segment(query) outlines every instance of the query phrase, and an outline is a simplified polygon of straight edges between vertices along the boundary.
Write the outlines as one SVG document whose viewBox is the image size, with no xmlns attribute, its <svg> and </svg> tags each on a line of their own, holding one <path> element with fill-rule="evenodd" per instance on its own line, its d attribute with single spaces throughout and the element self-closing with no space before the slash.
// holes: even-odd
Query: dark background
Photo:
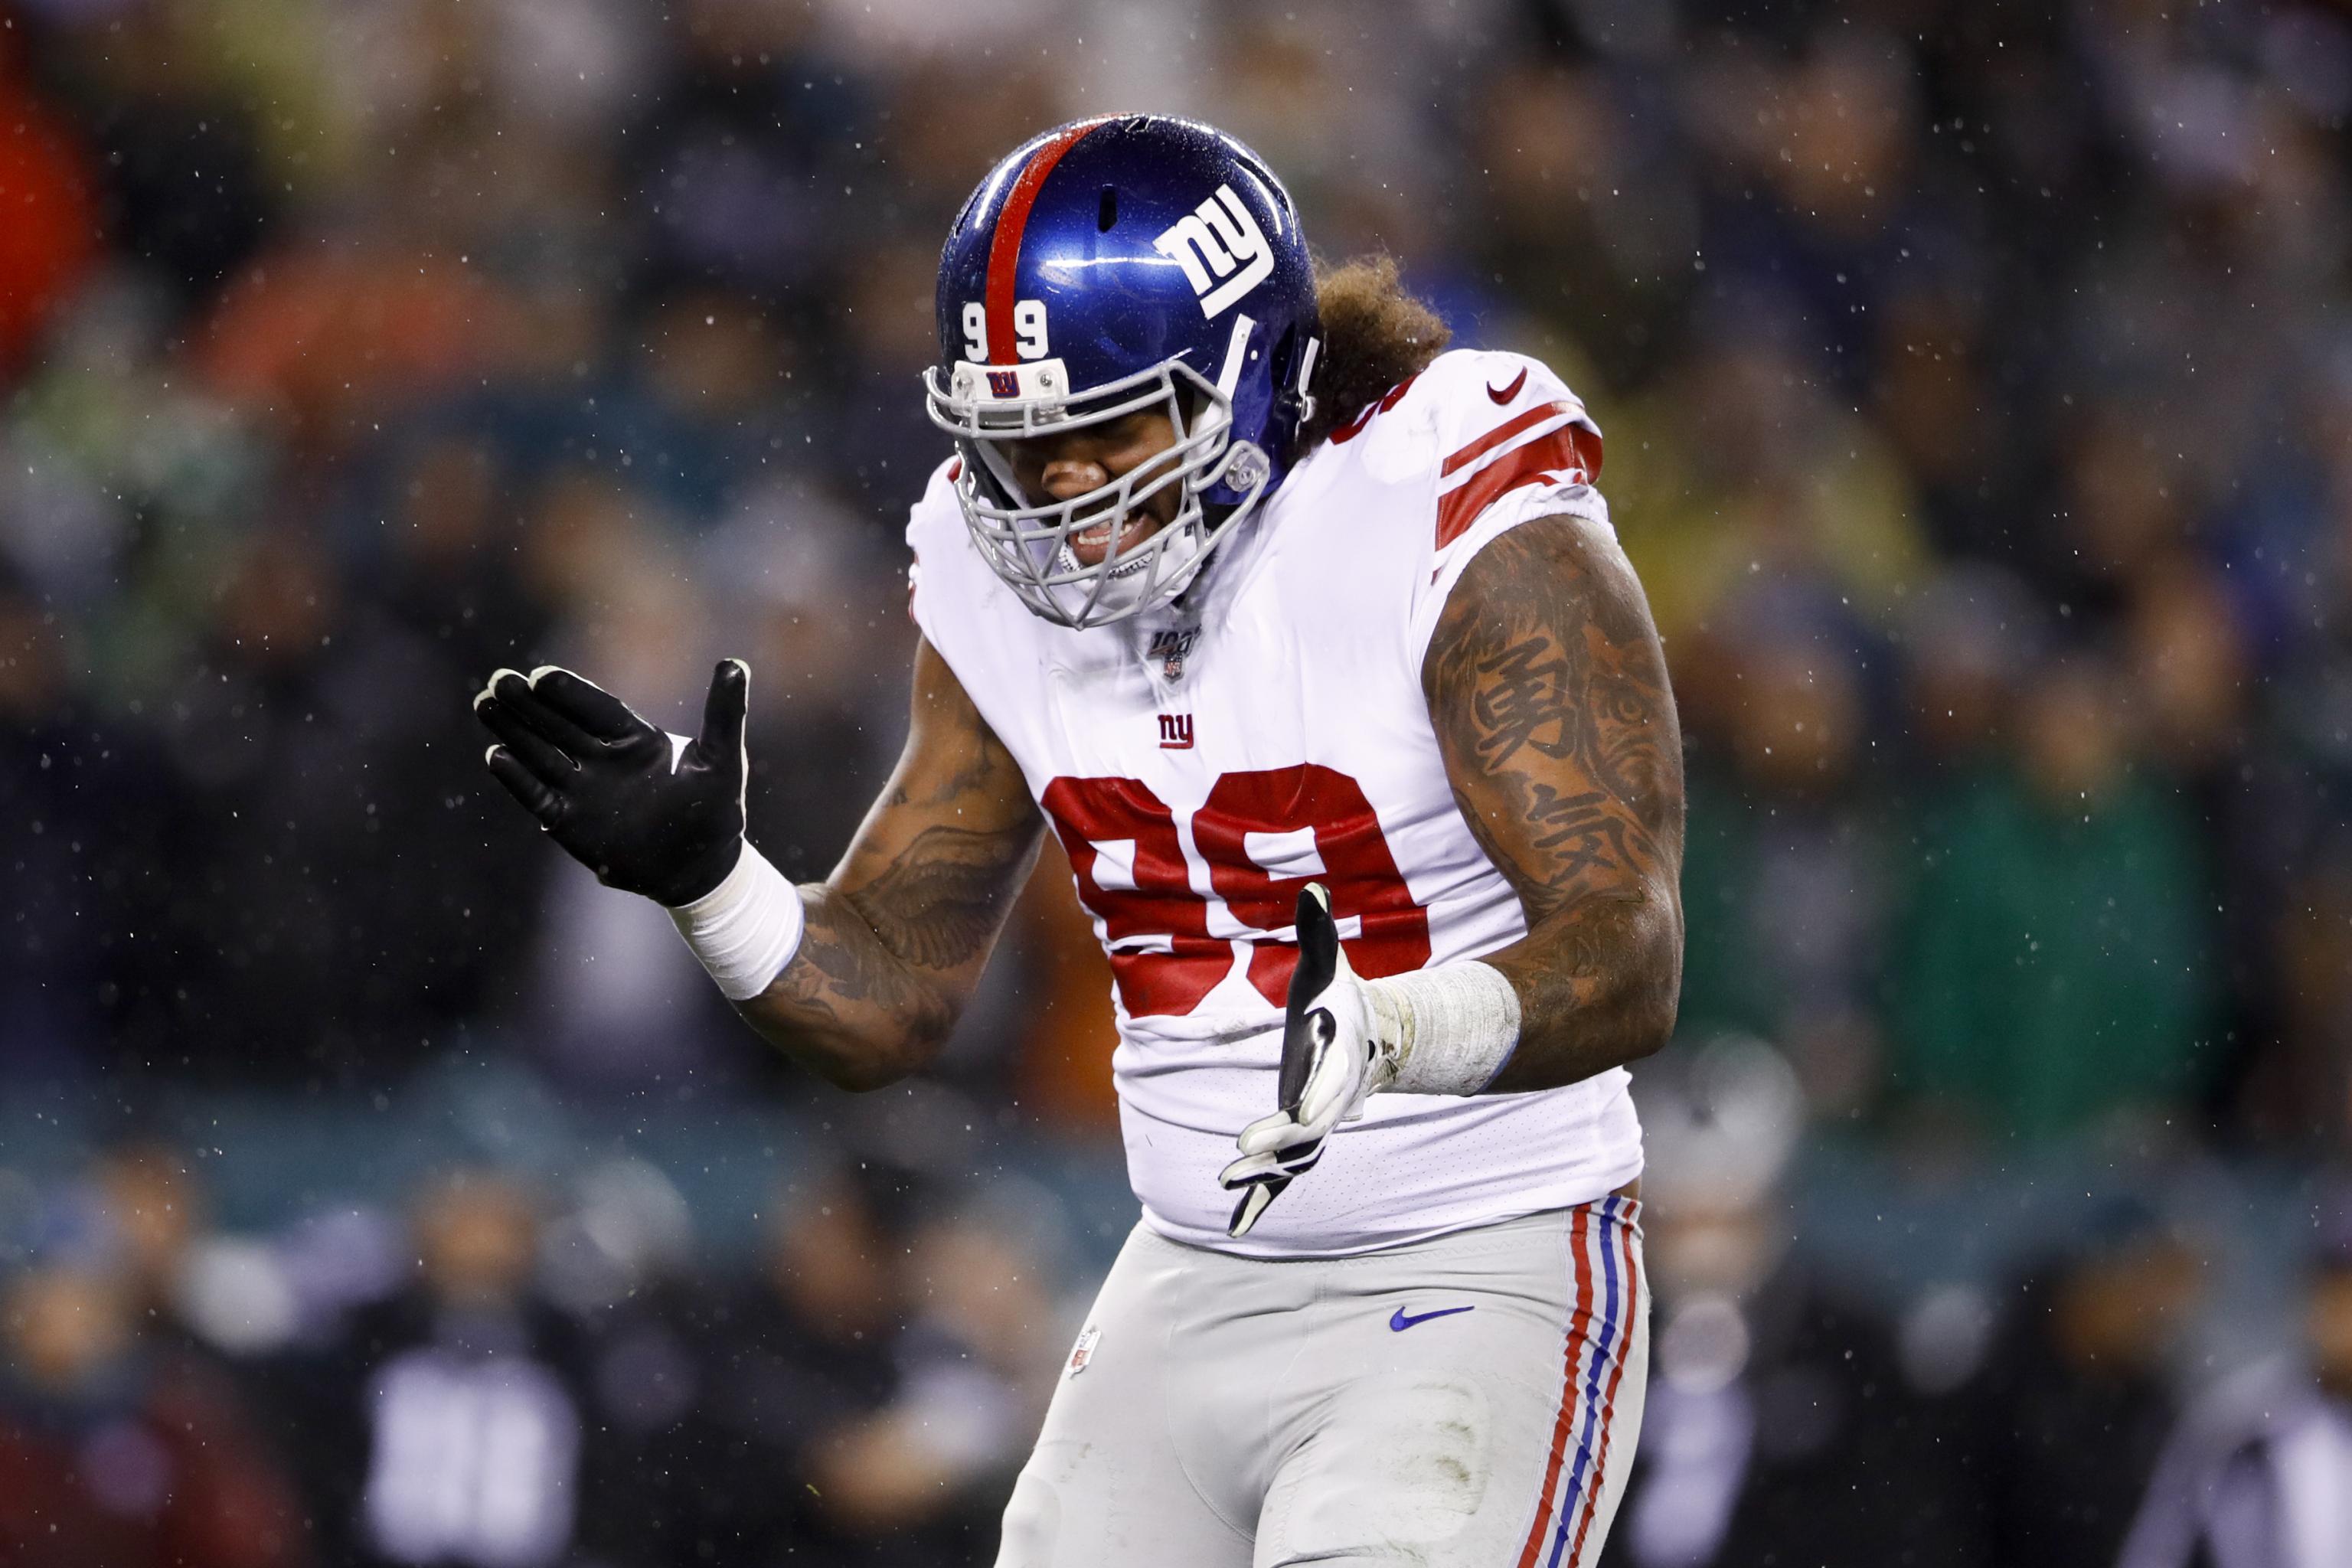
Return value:
<svg viewBox="0 0 2352 1568">
<path fill-rule="evenodd" d="M 991 161 L 1041 126 L 1110 108 L 1193 112 L 1241 134 L 1286 176 L 1325 257 L 1388 250 L 1468 343 L 1538 353 L 1570 378 L 1607 433 L 1602 485 L 1665 634 L 1687 738 L 1691 801 L 1683 1039 L 1636 1075 L 1653 1133 L 1649 1227 L 1661 1298 L 1650 1441 L 1612 1557 L 1629 1564 L 2113 1562 L 2175 1420 L 2259 1385 L 2331 1400 L 2352 1364 L 2339 1163 L 2352 1125 L 2352 18 L 2333 5 L 2127 0 L 1763 5 L 1624 0 L 1189 1 L 16 0 L 0 10 L 0 1561 L 48 1563 L 979 1562 L 1088 1290 L 1131 1218 L 1108 1104 L 1107 972 L 1049 855 L 974 1015 L 923 1083 L 853 1100 L 765 1060 L 651 907 L 599 890 L 488 784 L 466 703 L 492 668 L 565 661 L 683 729 L 716 655 L 753 663 L 753 837 L 794 878 L 827 870 L 897 750 L 909 650 L 898 528 L 941 446 L 919 412 L 939 239 Z"/>
</svg>

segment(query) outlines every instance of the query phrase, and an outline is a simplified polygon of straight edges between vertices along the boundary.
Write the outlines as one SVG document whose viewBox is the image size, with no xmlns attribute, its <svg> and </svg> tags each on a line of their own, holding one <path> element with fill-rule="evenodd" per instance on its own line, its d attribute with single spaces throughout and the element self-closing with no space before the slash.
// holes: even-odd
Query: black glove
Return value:
<svg viewBox="0 0 2352 1568">
<path fill-rule="evenodd" d="M 718 664 L 709 690 L 700 736 L 681 747 L 615 697 L 567 669 L 544 666 L 527 679 L 514 670 L 498 670 L 474 701 L 475 712 L 500 742 L 486 754 L 490 771 L 562 847 L 607 884 L 677 908 L 713 890 L 735 867 L 745 836 L 747 664 L 731 658 Z"/>
<path fill-rule="evenodd" d="M 1242 1154 L 1221 1172 L 1222 1185 L 1240 1194 L 1229 1221 L 1229 1237 L 1244 1237 L 1292 1181 L 1314 1169 L 1336 1124 L 1360 1118 L 1364 1099 L 1394 1080 L 1394 1061 L 1380 1047 L 1368 1016 L 1362 989 L 1342 949 L 1326 887 L 1312 882 L 1299 894 L 1295 918 L 1299 955 L 1289 984 L 1276 1112 L 1244 1128 L 1237 1141 Z"/>
</svg>

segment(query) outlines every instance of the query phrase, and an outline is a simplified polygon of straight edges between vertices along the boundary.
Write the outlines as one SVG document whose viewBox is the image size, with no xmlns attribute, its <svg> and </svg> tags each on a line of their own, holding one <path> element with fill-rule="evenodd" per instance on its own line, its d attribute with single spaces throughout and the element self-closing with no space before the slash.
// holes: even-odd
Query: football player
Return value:
<svg viewBox="0 0 2352 1568">
<path fill-rule="evenodd" d="M 836 1085 L 872 1089 L 920 1069 L 956 1024 L 1047 826 L 1058 837 L 1115 972 L 1118 1039 L 1111 1058 L 1140 1220 L 1101 1289 L 1004 1516 L 1003 1568 L 1256 1568 L 1299 1563 L 1591 1563 L 1609 1528 L 1640 1422 L 1648 1321 L 1638 1216 L 1641 1138 L 1623 1069 L 1671 1034 L 1679 978 L 1682 787 L 1678 730 L 1658 637 L 1597 490 L 1600 430 L 1550 369 L 1512 353 L 1458 352 L 1384 263 L 1317 276 L 1290 198 L 1265 163 L 1228 135 L 1175 118 L 1119 115 L 1063 125 L 1014 150 L 979 185 L 947 238 L 937 295 L 941 362 L 926 378 L 927 408 L 954 445 L 911 512 L 916 652 L 910 735 L 896 773 L 829 879 L 794 889 L 744 838 L 746 666 L 720 664 L 696 737 L 669 736 L 575 673 L 499 671 L 478 700 L 494 773 L 558 842 L 613 886 L 657 900 L 755 1031 Z"/>
</svg>

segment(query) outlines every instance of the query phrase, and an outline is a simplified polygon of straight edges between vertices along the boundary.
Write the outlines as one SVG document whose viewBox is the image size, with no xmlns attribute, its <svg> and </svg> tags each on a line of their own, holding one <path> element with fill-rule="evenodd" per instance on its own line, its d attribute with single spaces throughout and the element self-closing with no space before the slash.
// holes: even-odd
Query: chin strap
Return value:
<svg viewBox="0 0 2352 1568">
<path fill-rule="evenodd" d="M 1310 390 L 1313 373 L 1318 361 L 1322 340 L 1318 337 L 1309 337 L 1301 356 L 1301 363 L 1294 393 L 1288 398 L 1297 407 L 1297 426 L 1301 426 L 1312 419 L 1318 405 L 1318 400 Z"/>
</svg>

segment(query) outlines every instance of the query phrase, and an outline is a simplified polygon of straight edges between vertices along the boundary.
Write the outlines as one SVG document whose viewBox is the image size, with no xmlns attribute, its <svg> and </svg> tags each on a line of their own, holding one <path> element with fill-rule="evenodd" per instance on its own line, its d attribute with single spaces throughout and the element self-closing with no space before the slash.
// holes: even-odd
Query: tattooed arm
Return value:
<svg viewBox="0 0 2352 1568">
<path fill-rule="evenodd" d="M 800 889 L 808 921 L 800 952 L 763 993 L 737 1005 L 752 1027 L 786 1055 L 839 1087 L 864 1090 L 886 1086 L 923 1067 L 944 1040 L 971 993 L 1040 844 L 1043 822 L 1018 766 L 987 726 L 947 664 L 925 640 L 917 650 L 909 738 L 893 776 L 827 882 Z"/>
<path fill-rule="evenodd" d="M 1518 1092 L 1570 1083 L 1655 1051 L 1673 1031 L 1684 938 L 1678 884 L 1685 827 L 1680 736 L 1661 647 L 1638 581 L 1606 528 L 1562 515 L 1520 524 L 1484 547 L 1452 590 L 1423 665 L 1423 688 L 1458 806 L 1486 854 L 1515 887 L 1526 913 L 1528 935 L 1483 960 L 1508 978 L 1521 1005 L 1520 1043 L 1489 1092 Z"/>
</svg>

